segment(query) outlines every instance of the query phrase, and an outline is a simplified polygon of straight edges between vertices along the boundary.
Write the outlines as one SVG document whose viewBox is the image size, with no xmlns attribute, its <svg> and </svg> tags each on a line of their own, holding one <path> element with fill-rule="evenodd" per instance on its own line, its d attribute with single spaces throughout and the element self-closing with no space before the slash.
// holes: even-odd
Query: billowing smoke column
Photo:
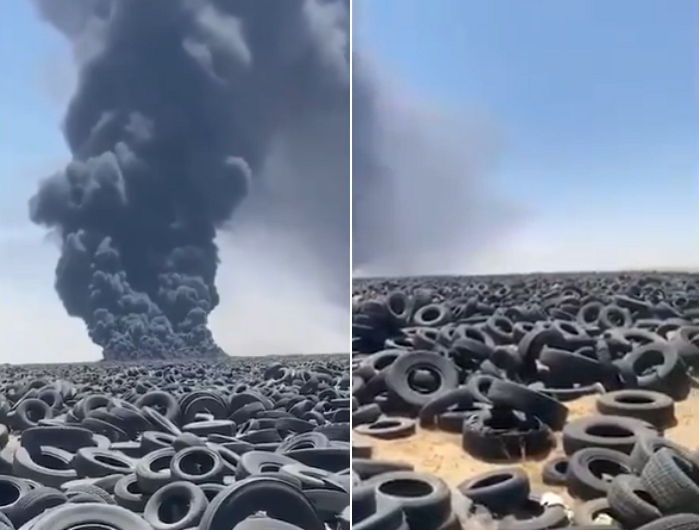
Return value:
<svg viewBox="0 0 699 530">
<path fill-rule="evenodd" d="M 253 183 L 276 133 L 300 117 L 348 97 L 348 0 L 35 0 L 43 16 L 71 40 L 80 69 L 78 90 L 70 104 L 63 131 L 74 158 L 64 170 L 45 181 L 29 206 L 33 221 L 55 229 L 61 235 L 62 251 L 56 270 L 56 288 L 69 314 L 84 319 L 93 341 L 102 347 L 106 359 L 159 358 L 220 354 L 207 325 L 208 315 L 219 302 L 215 281 L 219 255 L 214 240 L 217 230 L 227 222 Z"/>
</svg>

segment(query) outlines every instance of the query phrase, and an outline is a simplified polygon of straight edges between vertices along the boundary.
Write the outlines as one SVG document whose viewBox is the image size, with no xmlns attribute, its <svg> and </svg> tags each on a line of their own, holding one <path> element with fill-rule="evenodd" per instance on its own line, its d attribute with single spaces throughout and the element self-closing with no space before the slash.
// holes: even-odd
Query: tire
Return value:
<svg viewBox="0 0 699 530">
<path fill-rule="evenodd" d="M 663 512 L 686 513 L 695 513 L 699 511 L 699 486 L 697 480 L 699 473 L 695 464 L 669 448 L 662 448 L 653 454 L 644 469 L 641 475 L 642 482 Z"/>
<path fill-rule="evenodd" d="M 450 491 L 446 484 L 440 479 L 430 475 L 408 471 L 379 474 L 366 482 L 375 487 L 378 505 L 384 502 L 397 502 L 404 511 L 407 523 L 410 528 L 429 530 L 438 528 L 440 524 L 446 520 L 451 510 Z"/>
<path fill-rule="evenodd" d="M 601 448 L 586 448 L 578 451 L 570 457 L 566 478 L 568 491 L 571 496 L 584 500 L 589 500 L 605 496 L 609 488 L 609 483 L 602 475 L 613 476 L 631 473 L 631 467 L 628 455 L 613 450 Z"/>
<path fill-rule="evenodd" d="M 16 528 L 22 527 L 25 523 L 50 509 L 68 502 L 67 497 L 61 491 L 51 488 L 43 487 L 39 487 L 28 492 L 19 499 L 12 507 L 5 510 L 4 513 L 9 518 Z"/>
<path fill-rule="evenodd" d="M 142 512 L 148 500 L 149 495 L 140 490 L 137 478 L 135 474 L 131 474 L 125 476 L 116 483 L 114 490 L 114 499 L 111 503 L 113 504 L 115 500 L 118 505 L 133 512 L 140 513 Z"/>
<path fill-rule="evenodd" d="M 25 481 L 12 476 L 0 475 L 0 513 L 4 514 L 8 509 L 11 510 L 22 497 L 31 490 L 29 484 Z"/>
<path fill-rule="evenodd" d="M 567 483 L 568 457 L 555 457 L 555 458 L 548 460 L 544 466 L 542 472 L 542 480 L 544 484 L 556 486 L 565 486 Z"/>
<path fill-rule="evenodd" d="M 685 448 L 667 439 L 657 436 L 647 435 L 649 436 L 639 436 L 630 455 L 632 468 L 637 475 L 641 474 L 648 461 L 655 452 L 664 447 L 669 448 L 688 459 L 692 458 L 691 453 Z"/>
<path fill-rule="evenodd" d="M 636 529 L 637 530 L 699 530 L 699 515 L 693 514 L 682 514 L 669 515 L 648 523 Z"/>
<path fill-rule="evenodd" d="M 484 506 L 496 514 L 506 514 L 508 510 L 525 502 L 530 493 L 530 484 L 526 472 L 519 468 L 505 468 L 477 475 L 459 484 L 456 489 L 475 504 Z"/>
<path fill-rule="evenodd" d="M 258 476 L 242 480 L 224 489 L 207 507 L 200 523 L 200 528 L 208 530 L 229 530 L 251 515 L 263 510 L 270 517 L 293 524 L 305 530 L 324 530 L 324 526 L 312 505 L 298 489 L 279 479 L 270 477 Z"/>
<path fill-rule="evenodd" d="M 21 447 L 15 451 L 12 468 L 13 474 L 19 477 L 36 481 L 46 486 L 57 487 L 64 483 L 78 478 L 76 471 L 70 467 L 72 458 L 72 454 L 50 446 L 43 446 L 40 451 L 43 463 L 55 462 L 55 466 L 50 468 L 36 462 L 25 448 Z"/>
<path fill-rule="evenodd" d="M 184 449 L 175 453 L 170 463 L 170 469 L 173 480 L 190 482 L 196 484 L 211 482 L 219 482 L 222 478 L 224 471 L 224 465 L 223 460 L 219 453 L 207 447 L 202 447 L 197 446 Z"/>
<path fill-rule="evenodd" d="M 11 419 L 12 426 L 15 430 L 22 431 L 33 427 L 37 427 L 40 420 L 35 418 L 46 419 L 52 417 L 52 411 L 48 404 L 40 399 L 33 398 L 23 399 L 16 408 Z"/>
<path fill-rule="evenodd" d="M 637 389 L 639 390 L 621 390 L 612 392 L 599 396 L 597 400 L 597 409 L 602 414 L 631 417 L 646 421 L 661 430 L 674 424 L 675 420 L 673 399 L 667 395 L 659 392 Z"/>
<path fill-rule="evenodd" d="M 414 434 L 416 430 L 415 421 L 407 418 L 384 418 L 370 424 L 360 425 L 354 428 L 356 433 L 382 439 L 396 439 L 408 437 Z"/>
<path fill-rule="evenodd" d="M 84 494 L 100 498 L 104 503 L 114 505 L 116 503 L 113 497 L 104 489 L 98 486 L 90 484 L 77 484 L 65 490 L 66 495 L 69 495 L 71 492 Z"/>
<path fill-rule="evenodd" d="M 196 527 L 199 523 L 209 503 L 204 493 L 198 486 L 188 482 L 181 481 L 170 483 L 159 490 L 146 502 L 143 518 L 156 530 L 183 530 Z"/>
<path fill-rule="evenodd" d="M 429 427 L 434 425 L 436 416 L 454 406 L 461 408 L 469 408 L 473 406 L 474 398 L 471 389 L 467 387 L 459 387 L 444 393 L 435 397 L 429 401 L 420 409 L 419 416 L 420 425 L 423 427 Z"/>
<path fill-rule="evenodd" d="M 84 526 L 89 527 L 88 523 L 95 527 L 101 527 L 117 530 L 154 530 L 141 517 L 121 507 L 97 503 L 93 504 L 69 504 L 55 508 L 39 518 L 34 522 L 31 530 L 70 530 Z"/>
<path fill-rule="evenodd" d="M 358 426 L 364 424 L 370 424 L 375 422 L 381 415 L 381 408 L 375 402 L 358 407 L 352 414 L 352 426 Z"/>
<path fill-rule="evenodd" d="M 509 461 L 518 460 L 528 456 L 545 454 L 552 448 L 555 442 L 550 429 L 537 418 L 518 411 L 503 409 L 493 409 L 477 412 L 464 420 L 462 435 L 462 446 L 465 451 L 475 457 L 488 461 Z"/>
<path fill-rule="evenodd" d="M 377 506 L 376 499 L 375 488 L 370 485 L 366 485 L 362 484 L 353 488 L 352 493 L 352 523 L 356 524 L 374 514 Z"/>
<path fill-rule="evenodd" d="M 413 465 L 405 462 L 377 460 L 362 458 L 352 458 L 352 470 L 363 480 L 367 480 L 380 474 L 401 471 L 413 471 Z"/>
<path fill-rule="evenodd" d="M 152 452 L 142 458 L 137 464 L 134 471 L 137 477 L 139 488 L 148 495 L 153 493 L 171 481 L 170 463 L 175 453 L 173 448 L 167 448 Z"/>
<path fill-rule="evenodd" d="M 563 447 L 566 455 L 570 455 L 581 449 L 589 447 L 597 447 L 611 449 L 630 454 L 639 436 L 646 435 L 657 435 L 655 428 L 651 425 L 638 419 L 607 415 L 598 415 L 578 419 L 567 424 L 563 430 Z"/>
<path fill-rule="evenodd" d="M 46 427 L 42 426 L 29 428 L 22 432 L 20 440 L 21 446 L 25 448 L 31 455 L 39 451 L 41 446 L 49 445 L 55 447 L 74 453 L 84 447 L 90 447 L 95 445 L 92 432 L 84 428 L 64 425 L 59 427 Z"/>
<path fill-rule="evenodd" d="M 656 391 L 664 393 L 676 400 L 681 400 L 686 398 L 691 387 L 691 381 L 688 375 L 686 366 L 675 349 L 668 342 L 654 342 L 630 352 L 621 362 L 633 371 L 638 378 L 638 386 L 643 389 Z"/>
<path fill-rule="evenodd" d="M 632 475 L 619 475 L 612 480 L 607 492 L 607 498 L 616 518 L 627 528 L 635 528 L 659 518 L 663 515 L 656 502 L 639 477 Z"/>
<path fill-rule="evenodd" d="M 592 527 L 596 526 L 596 519 L 599 515 L 604 514 L 616 520 L 616 515 L 611 507 L 607 498 L 602 497 L 593 500 L 589 500 L 583 503 L 578 504 L 574 509 L 573 514 L 573 523 L 580 526 L 587 526 Z"/>
<path fill-rule="evenodd" d="M 569 351 L 548 347 L 544 347 L 541 352 L 539 359 L 541 363 L 549 368 L 549 372 L 548 381 L 551 386 L 558 387 L 566 387 L 576 384 L 587 385 L 606 380 L 608 372 L 604 365 L 598 361 Z"/>
<path fill-rule="evenodd" d="M 547 506 L 541 505 L 539 496 L 531 495 L 523 505 L 515 510 L 514 514 L 503 517 L 498 524 L 498 530 L 542 530 L 565 527 L 568 523 L 568 518 L 565 508 L 560 505 L 551 505 Z"/>
<path fill-rule="evenodd" d="M 417 351 L 404 354 L 397 359 L 389 368 L 386 375 L 385 382 L 388 392 L 389 398 L 410 412 L 416 413 L 433 398 L 449 390 L 457 387 L 458 377 L 455 367 L 449 360 L 434 353 Z M 418 370 L 428 370 L 437 381 L 436 387 L 429 392 L 423 393 L 411 386 L 410 375 Z"/>
<path fill-rule="evenodd" d="M 103 450 L 96 448 L 83 448 L 78 451 L 73 460 L 73 466 L 79 477 L 101 477 L 113 474 L 131 474 L 134 470 L 134 465 L 133 460 L 115 451 Z"/>
<path fill-rule="evenodd" d="M 559 402 L 545 395 L 518 384 L 501 380 L 494 380 L 488 391 L 488 397 L 495 405 L 504 406 L 523 411 L 537 417 L 555 431 L 563 428 L 567 417 L 568 411 L 567 407 Z"/>
</svg>

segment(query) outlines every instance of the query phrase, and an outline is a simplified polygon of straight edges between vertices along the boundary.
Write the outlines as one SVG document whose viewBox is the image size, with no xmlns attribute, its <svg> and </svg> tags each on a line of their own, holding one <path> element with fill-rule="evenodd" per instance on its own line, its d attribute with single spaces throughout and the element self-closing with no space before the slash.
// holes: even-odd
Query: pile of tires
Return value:
<svg viewBox="0 0 699 530">
<path fill-rule="evenodd" d="M 2 367 L 0 385 L 0 530 L 74 530 L 78 528 L 116 530 L 346 529 L 350 524 L 350 396 L 349 361 L 338 356 L 308 360 L 263 361 L 255 360 L 134 364 L 108 364 Z"/>
<path fill-rule="evenodd" d="M 693 371 L 699 364 L 699 282 L 695 276 L 650 275 L 618 275 L 513 277 L 489 281 L 462 279 L 425 280 L 416 284 L 409 279 L 400 291 L 394 281 L 357 282 L 353 307 L 353 420 L 360 433 L 381 437 L 408 436 L 415 428 L 409 421 L 392 421 L 391 416 L 410 417 L 423 426 L 463 433 L 464 449 L 477 457 L 494 460 L 520 458 L 523 454 L 546 453 L 553 445 L 553 433 L 562 429 L 568 417 L 565 402 L 586 395 L 626 389 L 661 393 L 673 400 L 685 399 L 695 382 Z"/>
<path fill-rule="evenodd" d="M 545 483 L 564 487 L 577 502 L 575 514 L 542 503 L 539 496 L 531 493 L 526 473 L 508 468 L 494 471 L 494 476 L 472 477 L 452 492 L 437 478 L 415 473 L 409 463 L 371 461 L 369 452 L 354 461 L 355 481 L 378 499 L 374 514 L 365 516 L 366 528 L 379 528 L 369 523 L 396 502 L 403 507 L 403 527 L 425 530 L 457 527 L 451 509 L 464 496 L 501 527 L 522 530 L 608 524 L 617 528 L 681 528 L 698 528 L 694 514 L 699 512 L 699 501 L 668 505 L 669 480 L 665 478 L 654 488 L 659 471 L 646 472 L 644 463 L 667 457 L 651 455 L 648 443 L 673 445 L 662 437 L 663 431 L 674 424 L 674 402 L 685 399 L 696 383 L 694 370 L 699 366 L 699 275 L 637 274 L 542 275 L 490 278 L 431 278 L 355 281 L 353 305 L 353 346 L 352 417 L 354 432 L 379 439 L 410 437 L 419 428 L 460 433 L 463 451 L 476 459 L 499 463 L 516 462 L 528 458 L 550 458 L 544 469 Z M 588 395 L 597 395 L 598 415 L 570 420 L 567 402 Z M 428 522 L 411 518 L 410 509 L 439 491 L 442 510 Z M 695 459 L 687 449 L 671 446 L 664 454 L 681 455 L 675 467 L 683 470 L 682 480 L 696 484 Z M 631 492 L 654 508 L 642 509 L 638 500 L 618 491 Z M 565 456 L 549 457 L 560 441 Z M 507 509 L 499 505 L 503 488 L 508 491 Z"/>
</svg>

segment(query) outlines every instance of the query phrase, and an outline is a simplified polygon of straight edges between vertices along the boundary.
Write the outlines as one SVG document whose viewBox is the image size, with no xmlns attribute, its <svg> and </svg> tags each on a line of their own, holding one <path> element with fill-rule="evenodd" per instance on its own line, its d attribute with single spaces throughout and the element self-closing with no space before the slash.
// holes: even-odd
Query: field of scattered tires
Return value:
<svg viewBox="0 0 699 530">
<path fill-rule="evenodd" d="M 360 530 L 386 529 L 445 530 L 479 525 L 509 530 L 583 527 L 654 530 L 699 528 L 699 459 L 696 454 L 699 398 L 694 371 L 699 369 L 699 274 L 622 273 L 354 280 L 353 305 L 353 528 Z"/>
<path fill-rule="evenodd" d="M 350 452 L 350 376 L 347 355 L 264 358 L 235 358 L 217 361 L 0 366 L 0 530 L 337 530 L 349 528 Z"/>
</svg>

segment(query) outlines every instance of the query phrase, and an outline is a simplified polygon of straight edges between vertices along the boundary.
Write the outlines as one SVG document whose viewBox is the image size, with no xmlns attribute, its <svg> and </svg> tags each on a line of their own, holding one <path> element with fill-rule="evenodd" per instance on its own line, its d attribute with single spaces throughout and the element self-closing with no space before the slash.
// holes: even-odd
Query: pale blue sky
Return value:
<svg viewBox="0 0 699 530">
<path fill-rule="evenodd" d="M 655 0 L 539 0 L 531 2 L 516 0 L 367 0 L 355 5 L 355 46 L 369 54 L 386 77 L 421 99 L 463 115 L 484 116 L 496 127 L 502 140 L 496 165 L 486 176 L 494 190 L 528 211 L 526 221 L 503 247 L 482 258 L 482 267 L 509 270 L 583 269 L 625 267 L 699 267 L 699 2 L 688 0 L 662 2 Z"/>
</svg>

